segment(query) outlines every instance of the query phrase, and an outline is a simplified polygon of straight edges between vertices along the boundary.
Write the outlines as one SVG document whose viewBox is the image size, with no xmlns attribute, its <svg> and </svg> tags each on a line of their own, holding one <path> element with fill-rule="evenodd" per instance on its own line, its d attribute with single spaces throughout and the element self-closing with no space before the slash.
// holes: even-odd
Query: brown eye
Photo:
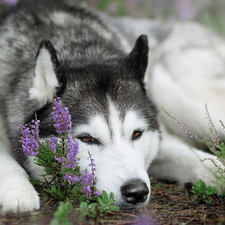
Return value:
<svg viewBox="0 0 225 225">
<path fill-rule="evenodd" d="M 81 139 L 85 142 L 89 142 L 92 141 L 92 137 L 90 136 L 86 137 L 84 137 Z"/>
<path fill-rule="evenodd" d="M 84 133 L 84 134 L 79 135 L 77 138 L 81 140 L 83 142 L 87 144 L 95 144 L 100 145 L 100 142 L 99 141 L 88 134 Z"/>
<path fill-rule="evenodd" d="M 136 140 L 140 138 L 143 132 L 139 130 L 135 130 L 132 135 L 132 140 Z"/>
</svg>

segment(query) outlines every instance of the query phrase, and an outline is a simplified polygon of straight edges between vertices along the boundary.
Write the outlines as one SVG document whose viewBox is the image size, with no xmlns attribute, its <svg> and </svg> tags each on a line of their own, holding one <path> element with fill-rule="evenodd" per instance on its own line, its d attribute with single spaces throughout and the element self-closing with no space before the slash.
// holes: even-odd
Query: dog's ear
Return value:
<svg viewBox="0 0 225 225">
<path fill-rule="evenodd" d="M 60 70 L 60 66 L 57 57 L 56 51 L 52 44 L 49 40 L 43 40 L 40 45 L 38 51 L 36 55 L 34 73 L 34 78 L 33 85 L 30 90 L 30 97 L 31 99 L 35 99 L 42 105 L 52 101 L 54 97 L 54 93 L 56 93 L 62 89 L 65 84 L 65 82 L 62 78 Z"/>
<path fill-rule="evenodd" d="M 148 62 L 148 51 L 149 53 L 148 40 L 147 35 L 141 35 L 137 40 L 135 45 L 133 49 L 129 55 L 125 58 L 126 67 L 130 70 L 131 75 L 135 76 L 142 84 L 144 80 L 144 76 L 147 68 Z"/>
</svg>

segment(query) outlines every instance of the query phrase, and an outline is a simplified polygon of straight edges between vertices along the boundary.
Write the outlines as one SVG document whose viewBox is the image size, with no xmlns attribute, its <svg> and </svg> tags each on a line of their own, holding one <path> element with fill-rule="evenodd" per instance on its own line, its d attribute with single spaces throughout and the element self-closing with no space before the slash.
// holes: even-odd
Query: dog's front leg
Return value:
<svg viewBox="0 0 225 225">
<path fill-rule="evenodd" d="M 195 149 L 190 147 L 174 136 L 170 135 L 164 130 L 162 132 L 162 142 L 161 147 L 159 153 L 157 157 L 153 162 L 150 168 L 150 174 L 159 179 L 163 179 L 173 181 L 177 181 L 183 184 L 188 183 L 195 184 L 200 178 L 208 185 L 215 186 L 219 182 L 215 176 L 215 172 L 219 170 L 212 161 L 207 159 L 213 159 L 216 164 L 223 168 L 225 167 L 222 164 L 217 158 L 216 156 Z"/>
<path fill-rule="evenodd" d="M 22 212 L 29 211 L 40 208 L 39 196 L 32 185 L 29 181 L 28 176 L 26 172 L 4 148 L 3 150 L 1 145 L 0 154 L 0 163 L 1 167 L 0 172 L 0 199 L 1 213 L 4 214 L 8 212 Z"/>
</svg>

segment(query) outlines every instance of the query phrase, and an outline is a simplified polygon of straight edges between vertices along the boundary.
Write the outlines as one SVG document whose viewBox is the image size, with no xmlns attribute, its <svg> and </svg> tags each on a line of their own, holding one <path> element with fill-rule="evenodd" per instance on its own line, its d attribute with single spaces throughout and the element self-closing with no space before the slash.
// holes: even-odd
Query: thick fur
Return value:
<svg viewBox="0 0 225 225">
<path fill-rule="evenodd" d="M 157 63 L 152 70 L 151 63 L 145 76 L 148 64 L 148 41 L 145 35 L 139 36 L 133 45 L 133 50 L 126 39 L 109 24 L 112 23 L 120 29 L 122 25 L 112 18 L 104 18 L 111 23 L 106 22 L 96 14 L 88 9 L 74 4 L 54 0 L 46 3 L 40 1 L 36 4 L 20 4 L 2 15 L 0 25 L 0 69 L 1 73 L 0 82 L 1 119 L 0 176 L 0 203 L 2 212 L 21 212 L 38 209 L 40 205 L 38 194 L 28 180 L 28 174 L 36 178 L 42 173 L 43 169 L 34 165 L 33 160 L 23 154 L 19 142 L 21 121 L 28 123 L 33 119 L 36 112 L 40 122 L 40 138 L 46 138 L 55 133 L 51 116 L 52 104 L 54 93 L 61 97 L 64 104 L 68 107 L 72 117 L 73 127 L 71 134 L 79 141 L 79 154 L 81 170 L 88 167 L 88 151 L 93 153 L 96 165 L 97 188 L 109 192 L 114 192 L 117 205 L 124 209 L 133 209 L 137 206 L 143 206 L 147 204 L 150 198 L 151 187 L 148 173 L 160 178 L 178 181 L 182 183 L 195 182 L 200 178 L 210 184 L 214 177 L 210 170 L 216 167 L 209 161 L 201 162 L 200 159 L 213 157 L 206 153 L 191 149 L 176 137 L 170 135 L 167 131 L 168 127 L 173 127 L 164 122 L 159 129 L 157 111 L 152 99 L 156 102 L 157 107 L 169 97 L 168 88 L 161 90 L 164 77 Z M 128 32 L 124 29 L 126 36 L 135 26 L 135 21 L 122 20 L 127 26 Z M 157 47 L 154 52 L 158 56 L 161 50 Z M 136 39 L 134 32 L 130 40 Z M 160 136 L 162 131 L 162 143 Z M 172 105 L 174 111 L 176 106 Z M 163 96 L 162 92 L 167 94 Z"/>
</svg>

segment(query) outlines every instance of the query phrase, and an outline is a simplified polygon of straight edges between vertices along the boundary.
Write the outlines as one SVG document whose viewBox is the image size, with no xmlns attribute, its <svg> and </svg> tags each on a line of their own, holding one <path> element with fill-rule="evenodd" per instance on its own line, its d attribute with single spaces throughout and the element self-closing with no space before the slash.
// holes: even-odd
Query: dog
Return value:
<svg viewBox="0 0 225 225">
<path fill-rule="evenodd" d="M 125 30 L 121 26 L 127 22 L 127 18 L 121 19 L 121 24 L 115 19 L 96 13 L 84 6 L 68 1 L 49 0 L 32 3 L 21 3 L 2 14 L 0 20 L 0 103 L 0 138 L 1 142 L 0 153 L 0 204 L 2 213 L 13 212 L 24 212 L 39 209 L 40 203 L 38 194 L 30 182 L 28 177 L 38 178 L 44 169 L 35 165 L 32 158 L 24 155 L 19 142 L 21 121 L 29 124 L 36 114 L 40 121 L 40 138 L 46 138 L 55 133 L 51 113 L 53 105 L 54 93 L 62 99 L 64 105 L 68 107 L 73 121 L 71 135 L 75 137 L 79 144 L 79 150 L 80 166 L 82 170 L 88 168 L 88 152 L 92 153 L 96 166 L 96 189 L 114 193 L 116 203 L 121 209 L 132 210 L 138 207 L 143 207 L 149 202 L 151 191 L 149 174 L 158 178 L 178 181 L 184 184 L 190 182 L 194 183 L 200 178 L 210 185 L 215 178 L 210 170 L 217 169 L 211 161 L 200 161 L 210 157 L 220 164 L 215 156 L 191 148 L 177 136 L 173 135 L 167 130 L 171 127 L 162 119 L 162 115 L 159 111 L 160 104 L 166 102 L 165 107 L 173 113 L 179 107 L 179 103 L 172 104 L 176 99 L 176 89 L 172 96 L 168 95 L 169 88 L 173 89 L 172 83 L 159 81 L 163 75 L 157 65 L 152 69 L 153 62 L 147 63 L 152 57 L 149 53 L 148 37 L 144 34 L 140 34 L 138 38 L 127 38 L 129 31 L 122 34 Z M 130 31 L 135 27 L 135 21 L 128 21 Z M 153 52 L 159 57 L 160 50 L 158 46 Z M 130 43 L 136 39 L 132 49 Z M 157 72 L 161 76 L 156 77 Z M 166 100 L 161 99 L 162 95 Z"/>
</svg>

